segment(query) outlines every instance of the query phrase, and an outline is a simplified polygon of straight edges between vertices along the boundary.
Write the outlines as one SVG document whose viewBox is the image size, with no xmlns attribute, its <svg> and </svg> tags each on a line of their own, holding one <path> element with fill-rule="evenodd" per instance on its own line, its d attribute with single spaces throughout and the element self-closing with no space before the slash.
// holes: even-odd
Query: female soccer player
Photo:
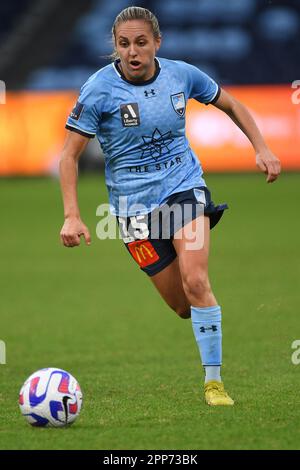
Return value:
<svg viewBox="0 0 300 470">
<path fill-rule="evenodd" d="M 97 72 L 83 85 L 79 99 L 67 121 L 68 134 L 62 154 L 60 165 L 61 184 L 63 196 L 65 221 L 60 235 L 63 244 L 67 247 L 79 246 L 82 234 L 87 244 L 91 243 L 89 231 L 81 219 L 77 201 L 77 166 L 80 155 L 90 139 L 97 135 L 105 155 L 106 179 L 112 213 L 116 215 L 126 247 L 141 269 L 148 274 L 160 294 L 170 307 L 182 318 L 191 318 L 194 332 L 205 371 L 204 397 L 208 405 L 233 405 L 233 401 L 224 389 L 220 373 L 222 357 L 221 309 L 211 289 L 208 273 L 209 231 L 219 220 L 227 205 L 215 206 L 203 178 L 201 166 L 198 159 L 191 149 L 185 135 L 185 118 L 186 100 L 193 98 L 201 103 L 213 105 L 225 112 L 244 133 L 253 145 L 258 168 L 266 174 L 268 183 L 275 181 L 280 172 L 280 162 L 270 151 L 250 114 L 244 106 L 220 87 L 207 75 L 195 67 L 184 62 L 157 58 L 156 54 L 161 44 L 161 35 L 157 19 L 149 10 L 137 7 L 129 7 L 122 11 L 115 20 L 112 31 L 115 48 L 115 61 Z M 168 217 L 158 215 L 159 210 L 175 206 L 180 209 L 189 208 L 188 214 L 178 211 Z"/>
</svg>

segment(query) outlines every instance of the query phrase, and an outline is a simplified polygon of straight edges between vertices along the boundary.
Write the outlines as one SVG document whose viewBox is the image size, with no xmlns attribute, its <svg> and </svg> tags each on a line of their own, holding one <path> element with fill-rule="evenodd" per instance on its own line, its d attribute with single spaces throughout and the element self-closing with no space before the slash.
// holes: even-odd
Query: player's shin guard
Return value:
<svg viewBox="0 0 300 470">
<path fill-rule="evenodd" d="M 213 366 L 220 368 L 222 361 L 222 341 L 221 318 L 221 310 L 220 306 L 205 307 L 203 308 L 191 306 L 191 317 L 194 334 L 198 345 L 203 366 L 210 369 Z"/>
</svg>

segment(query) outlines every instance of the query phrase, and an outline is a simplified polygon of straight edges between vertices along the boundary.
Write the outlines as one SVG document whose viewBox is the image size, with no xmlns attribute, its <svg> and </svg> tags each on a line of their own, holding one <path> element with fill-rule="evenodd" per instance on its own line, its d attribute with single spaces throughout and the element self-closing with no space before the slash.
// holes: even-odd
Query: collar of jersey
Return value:
<svg viewBox="0 0 300 470">
<path fill-rule="evenodd" d="M 117 59 L 113 64 L 116 71 L 119 76 L 125 81 L 130 84 L 137 86 L 143 86 L 148 85 L 154 82 L 158 76 L 161 70 L 160 64 L 157 58 L 155 58 L 156 71 L 152 78 L 148 80 L 141 82 L 137 82 L 129 80 L 126 78 L 119 67 L 120 59 Z"/>
</svg>

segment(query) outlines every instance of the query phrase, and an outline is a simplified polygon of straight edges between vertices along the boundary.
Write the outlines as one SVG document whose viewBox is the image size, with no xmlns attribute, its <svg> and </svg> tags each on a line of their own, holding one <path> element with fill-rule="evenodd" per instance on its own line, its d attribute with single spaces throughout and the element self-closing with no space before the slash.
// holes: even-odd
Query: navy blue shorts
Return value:
<svg viewBox="0 0 300 470">
<path fill-rule="evenodd" d="M 123 218 L 118 216 L 117 218 L 122 238 L 127 249 L 142 270 L 150 276 L 157 274 L 170 264 L 177 256 L 173 243 L 174 234 L 192 220 L 199 216 L 204 214 L 210 218 L 210 229 L 212 229 L 219 221 L 223 214 L 224 210 L 228 208 L 228 204 L 223 204 L 215 206 L 211 198 L 211 194 L 207 187 L 198 187 L 196 188 L 173 194 L 170 197 L 164 205 L 149 214 Z M 167 217 L 166 218 L 162 209 L 175 208 L 179 208 L 179 212 L 166 210 Z"/>
</svg>

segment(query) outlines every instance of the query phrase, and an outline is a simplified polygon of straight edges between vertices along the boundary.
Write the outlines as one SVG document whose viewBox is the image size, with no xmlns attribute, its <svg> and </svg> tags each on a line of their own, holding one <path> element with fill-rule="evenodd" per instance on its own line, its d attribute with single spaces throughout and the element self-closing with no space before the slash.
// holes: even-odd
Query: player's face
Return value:
<svg viewBox="0 0 300 470">
<path fill-rule="evenodd" d="M 115 38 L 117 51 L 121 61 L 120 63 L 123 73 L 128 80 L 135 81 L 145 81 L 151 78 L 155 72 L 155 55 L 160 45 L 160 39 L 155 39 L 153 33 L 152 29 L 150 24 L 142 20 L 131 20 L 120 24 L 116 29 Z"/>
</svg>

